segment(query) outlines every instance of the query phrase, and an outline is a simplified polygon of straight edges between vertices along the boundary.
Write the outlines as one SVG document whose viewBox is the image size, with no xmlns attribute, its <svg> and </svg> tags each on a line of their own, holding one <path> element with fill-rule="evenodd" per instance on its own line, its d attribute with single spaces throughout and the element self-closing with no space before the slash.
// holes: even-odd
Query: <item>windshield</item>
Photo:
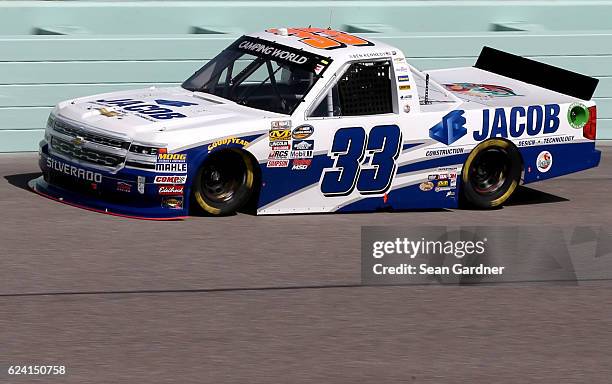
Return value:
<svg viewBox="0 0 612 384">
<path fill-rule="evenodd" d="M 213 94 L 249 107 L 285 114 L 291 114 L 332 61 L 331 59 L 260 39 L 249 37 L 242 37 L 209 62 L 183 83 L 182 87 L 188 90 Z"/>
</svg>

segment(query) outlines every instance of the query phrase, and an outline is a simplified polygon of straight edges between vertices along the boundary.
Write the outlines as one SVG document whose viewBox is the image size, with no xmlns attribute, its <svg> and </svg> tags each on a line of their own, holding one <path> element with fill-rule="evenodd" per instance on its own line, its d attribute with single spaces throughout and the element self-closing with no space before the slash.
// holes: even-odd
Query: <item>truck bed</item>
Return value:
<svg viewBox="0 0 612 384">
<path fill-rule="evenodd" d="M 473 67 L 466 67 L 427 71 L 432 80 L 439 84 L 456 96 L 467 103 L 463 105 L 463 109 L 479 109 L 483 106 L 492 107 L 508 107 L 520 105 L 555 104 L 569 103 L 581 101 L 574 97 L 493 73 Z"/>
</svg>

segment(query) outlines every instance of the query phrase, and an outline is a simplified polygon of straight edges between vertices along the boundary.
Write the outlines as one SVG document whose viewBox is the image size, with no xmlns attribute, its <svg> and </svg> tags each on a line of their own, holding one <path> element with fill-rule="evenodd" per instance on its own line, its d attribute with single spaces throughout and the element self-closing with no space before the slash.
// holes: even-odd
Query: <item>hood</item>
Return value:
<svg viewBox="0 0 612 384">
<path fill-rule="evenodd" d="M 81 98 L 60 103 L 55 113 L 59 117 L 83 124 L 94 129 L 133 139 L 139 139 L 153 142 L 157 133 L 196 128 L 213 125 L 220 125 L 230 123 L 234 126 L 240 126 L 242 122 L 272 118 L 288 118 L 287 116 L 246 107 L 216 96 L 198 92 L 189 91 L 179 87 L 173 88 L 154 88 L 108 93 Z"/>
</svg>

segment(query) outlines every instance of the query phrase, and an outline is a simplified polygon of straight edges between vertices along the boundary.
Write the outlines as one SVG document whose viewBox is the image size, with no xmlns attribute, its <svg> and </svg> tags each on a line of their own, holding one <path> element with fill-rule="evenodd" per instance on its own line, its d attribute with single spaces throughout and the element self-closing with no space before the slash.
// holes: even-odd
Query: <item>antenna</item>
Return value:
<svg viewBox="0 0 612 384">
<path fill-rule="evenodd" d="M 428 96 L 429 86 L 429 79 L 430 75 L 428 74 L 426 74 L 425 94 L 424 103 L 425 105 L 429 104 Z"/>
<path fill-rule="evenodd" d="M 330 9 L 330 14 L 329 19 L 328 30 L 331 30 L 332 23 L 333 9 Z"/>
</svg>

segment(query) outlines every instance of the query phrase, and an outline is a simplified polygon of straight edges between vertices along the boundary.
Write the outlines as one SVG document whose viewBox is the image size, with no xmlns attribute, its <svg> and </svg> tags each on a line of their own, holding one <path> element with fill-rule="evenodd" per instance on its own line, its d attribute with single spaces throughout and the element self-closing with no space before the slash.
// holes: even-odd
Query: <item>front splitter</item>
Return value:
<svg viewBox="0 0 612 384">
<path fill-rule="evenodd" d="M 181 220 L 188 217 L 186 213 L 185 209 L 168 209 L 160 207 L 134 207 L 114 203 L 96 199 L 73 192 L 67 190 L 47 183 L 42 176 L 28 182 L 28 186 L 36 193 L 44 197 L 72 206 L 99 213 L 128 218 L 146 220 Z"/>
</svg>

